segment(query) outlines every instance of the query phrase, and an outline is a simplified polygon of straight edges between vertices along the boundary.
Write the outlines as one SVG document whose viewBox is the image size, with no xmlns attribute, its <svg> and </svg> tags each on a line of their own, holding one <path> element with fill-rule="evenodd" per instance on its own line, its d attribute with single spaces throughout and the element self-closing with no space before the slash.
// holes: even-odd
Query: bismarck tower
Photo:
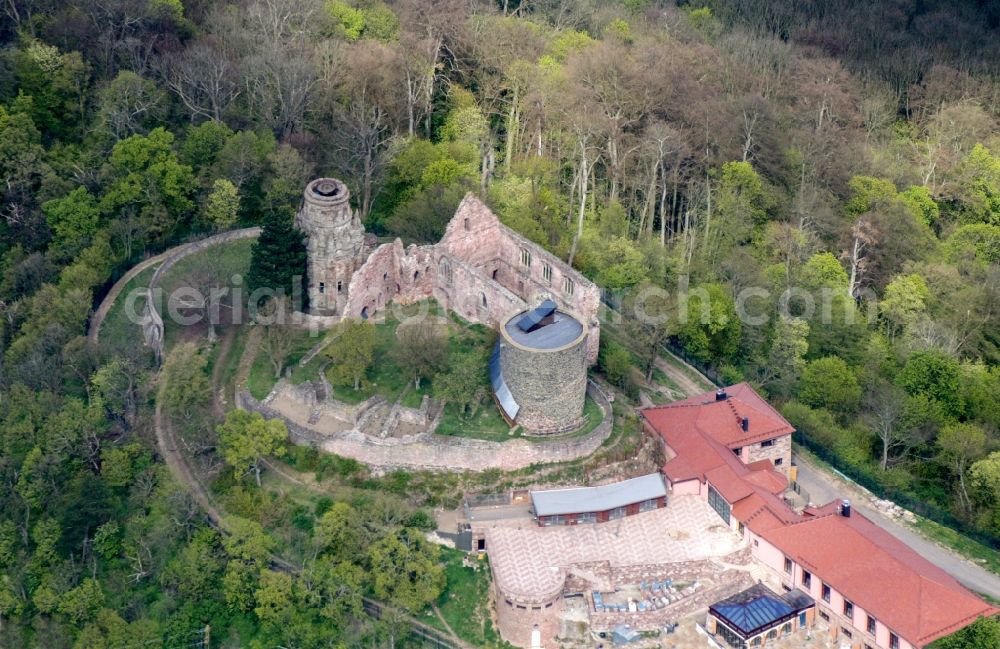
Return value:
<svg viewBox="0 0 1000 649">
<path fill-rule="evenodd" d="M 304 202 L 295 219 L 295 224 L 307 237 L 308 260 L 307 264 L 309 311 L 324 316 L 342 314 L 347 301 L 349 284 L 354 273 L 365 260 L 365 233 L 358 214 L 350 209 L 349 192 L 345 184 L 339 180 L 330 178 L 320 178 L 308 183 L 304 193 Z"/>
</svg>

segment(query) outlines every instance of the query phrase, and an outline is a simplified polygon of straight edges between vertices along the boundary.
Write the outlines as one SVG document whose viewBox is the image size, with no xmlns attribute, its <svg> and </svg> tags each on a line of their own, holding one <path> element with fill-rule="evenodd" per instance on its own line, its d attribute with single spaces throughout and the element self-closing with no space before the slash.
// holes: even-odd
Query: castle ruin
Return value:
<svg viewBox="0 0 1000 649">
<path fill-rule="evenodd" d="M 596 362 L 600 330 L 598 315 L 601 293 L 597 286 L 554 255 L 503 225 L 492 211 L 472 193 L 466 194 L 438 244 L 404 246 L 399 239 L 375 247 L 373 238 L 366 235 L 357 213 L 350 209 L 348 188 L 337 179 L 321 178 L 308 183 L 295 225 L 308 237 L 308 292 L 310 309 L 315 315 L 369 318 L 391 303 L 410 304 L 430 297 L 471 323 L 479 323 L 501 330 L 513 317 L 549 299 L 561 310 L 579 320 L 583 333 L 573 347 L 582 347 L 581 368 L 572 368 L 573 381 L 553 381 L 542 389 L 581 392 L 572 402 L 583 404 L 585 367 Z M 560 421 L 521 422 L 527 430 L 549 433 L 564 430 L 580 420 L 581 413 L 571 408 Z M 521 377 L 508 376 L 516 386 Z M 546 394 L 535 395 L 544 401 Z"/>
</svg>

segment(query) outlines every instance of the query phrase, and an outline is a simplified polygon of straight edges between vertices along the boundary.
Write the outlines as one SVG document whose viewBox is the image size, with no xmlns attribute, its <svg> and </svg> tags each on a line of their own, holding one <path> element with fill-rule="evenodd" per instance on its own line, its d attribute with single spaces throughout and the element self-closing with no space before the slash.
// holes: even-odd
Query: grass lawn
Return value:
<svg viewBox="0 0 1000 649">
<path fill-rule="evenodd" d="M 510 434 L 510 428 L 500 414 L 494 403 L 488 401 L 480 405 L 475 415 L 469 419 L 460 415 L 458 407 L 453 404 L 447 404 L 436 432 L 440 435 L 465 437 L 500 442 L 519 436 Z"/>
<path fill-rule="evenodd" d="M 442 557 L 445 563 L 446 587 L 438 601 L 438 608 L 452 630 L 464 641 L 478 647 L 509 647 L 510 645 L 502 641 L 492 624 L 489 607 L 489 596 L 491 580 L 488 562 L 485 558 L 477 563 L 475 568 L 463 566 L 463 559 L 466 555 L 460 551 L 443 548 Z"/>
<path fill-rule="evenodd" d="M 180 340 L 187 326 L 174 322 L 168 313 L 169 296 L 177 289 L 191 284 L 195 279 L 195 270 L 207 264 L 212 270 L 212 274 L 222 287 L 233 287 L 232 279 L 236 274 L 245 278 L 249 268 L 253 240 L 237 240 L 200 251 L 180 261 L 167 271 L 161 280 L 159 286 L 162 291 L 161 316 L 163 317 L 165 330 L 164 335 L 165 348 L 169 349 Z M 220 317 L 228 321 L 229 315 L 226 308 L 220 308 Z M 246 322 L 248 315 L 244 310 L 242 320 Z M 204 329 L 205 324 L 197 324 L 199 330 Z"/>
<path fill-rule="evenodd" d="M 141 272 L 129 281 L 118 296 L 108 313 L 101 327 L 99 340 L 120 346 L 120 342 L 133 338 L 138 341 L 142 341 L 142 331 L 139 325 L 130 321 L 126 314 L 125 306 L 128 296 L 134 289 L 147 287 L 150 279 L 155 271 L 155 266 Z M 136 315 L 141 315 L 145 303 L 144 299 L 134 300 L 134 311 Z"/>
<path fill-rule="evenodd" d="M 1000 574 L 1000 554 L 991 548 L 963 535 L 957 531 L 925 518 L 918 516 L 915 527 L 926 536 L 938 543 L 952 549 L 959 554 L 968 558 L 985 569 L 996 574 Z"/>
</svg>

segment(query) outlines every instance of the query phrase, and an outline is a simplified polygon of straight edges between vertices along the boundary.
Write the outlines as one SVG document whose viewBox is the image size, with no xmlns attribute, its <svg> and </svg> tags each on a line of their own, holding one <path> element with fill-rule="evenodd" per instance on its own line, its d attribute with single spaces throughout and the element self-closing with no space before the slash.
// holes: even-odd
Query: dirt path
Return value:
<svg viewBox="0 0 1000 649">
<path fill-rule="evenodd" d="M 228 400 L 223 392 L 223 387 L 221 384 L 221 374 L 237 331 L 236 327 L 227 327 L 221 339 L 218 344 L 216 359 L 211 378 L 211 387 L 214 397 L 212 401 L 212 405 L 213 413 L 218 420 L 225 416 L 226 408 L 228 404 Z"/>
<path fill-rule="evenodd" d="M 697 381 L 686 371 L 679 368 L 662 357 L 656 358 L 656 367 L 661 371 L 672 381 L 676 384 L 686 397 L 697 395 L 712 389 L 712 384 L 705 379 L 704 382 Z M 682 362 L 673 357 L 676 362 Z"/>
<path fill-rule="evenodd" d="M 238 390 L 244 386 L 249 376 L 251 369 L 260 349 L 263 335 L 263 329 L 259 326 L 250 326 L 250 330 L 244 342 L 244 347 L 236 373 L 235 380 L 235 384 Z"/>
<path fill-rule="evenodd" d="M 193 498 L 206 514 L 213 526 L 225 531 L 226 526 L 223 514 L 213 503 L 206 489 L 190 470 L 181 452 L 177 447 L 177 443 L 172 429 L 166 422 L 162 409 L 165 394 L 166 382 L 165 377 L 161 374 L 158 379 L 159 383 L 156 399 L 154 425 L 158 448 L 175 480 L 180 484 L 186 487 Z"/>
</svg>

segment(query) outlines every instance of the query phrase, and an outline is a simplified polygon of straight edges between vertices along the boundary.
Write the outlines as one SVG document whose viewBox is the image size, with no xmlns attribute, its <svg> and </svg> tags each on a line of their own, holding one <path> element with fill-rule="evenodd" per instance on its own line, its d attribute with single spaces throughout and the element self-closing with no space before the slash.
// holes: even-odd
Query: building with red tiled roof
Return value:
<svg viewBox="0 0 1000 649">
<path fill-rule="evenodd" d="M 750 543 L 755 558 L 771 570 L 787 591 L 798 587 L 816 599 L 819 615 L 829 621 L 842 646 L 854 649 L 921 649 L 935 640 L 953 633 L 983 616 L 997 615 L 1000 611 L 983 601 L 945 572 L 863 516 L 838 502 L 796 513 L 781 495 L 787 490 L 793 427 L 745 382 L 671 404 L 639 411 L 647 431 L 662 438 L 666 460 L 662 469 L 674 493 L 696 493 L 707 499 L 712 508 Z"/>
</svg>

